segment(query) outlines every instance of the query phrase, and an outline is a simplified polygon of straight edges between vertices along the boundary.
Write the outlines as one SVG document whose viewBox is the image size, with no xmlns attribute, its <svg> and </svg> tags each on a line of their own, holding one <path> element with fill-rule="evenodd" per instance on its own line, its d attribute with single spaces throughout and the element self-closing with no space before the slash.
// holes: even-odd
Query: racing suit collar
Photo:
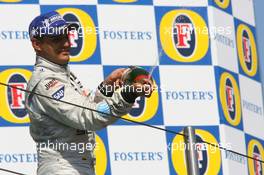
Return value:
<svg viewBox="0 0 264 175">
<path fill-rule="evenodd" d="M 70 72 L 69 66 L 67 65 L 60 65 L 52 62 L 42 57 L 37 55 L 36 58 L 36 62 L 35 66 L 37 67 L 39 66 L 44 67 L 51 70 L 51 71 L 58 72 Z"/>
</svg>

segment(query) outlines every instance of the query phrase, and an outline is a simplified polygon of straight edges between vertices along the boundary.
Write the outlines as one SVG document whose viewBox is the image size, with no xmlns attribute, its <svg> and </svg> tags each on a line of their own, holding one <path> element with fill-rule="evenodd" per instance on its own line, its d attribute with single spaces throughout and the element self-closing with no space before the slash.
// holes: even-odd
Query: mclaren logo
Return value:
<svg viewBox="0 0 264 175">
<path fill-rule="evenodd" d="M 248 159 L 249 173 L 251 175 L 263 175 L 264 173 L 264 164 L 259 161 L 256 161 L 259 160 L 264 160 L 264 150 L 262 144 L 258 141 L 254 139 L 253 139 L 251 140 L 250 140 L 247 147 L 248 151 L 248 156 L 255 158 L 258 160 L 254 160 L 252 159 Z"/>
<path fill-rule="evenodd" d="M 211 147 L 203 142 L 204 141 L 210 142 L 211 143 L 217 145 L 218 143 L 215 137 L 209 132 L 205 130 L 200 129 L 196 129 L 196 148 L 198 156 L 198 162 L 199 170 L 200 174 L 218 174 L 221 168 L 221 159 L 220 150 L 215 147 Z M 185 149 L 181 149 L 180 147 L 177 147 L 177 149 L 172 149 L 171 152 L 172 163 L 175 171 L 178 174 L 187 174 L 187 171 L 185 161 Z M 178 135 L 172 140 L 172 145 L 180 145 L 184 144 L 184 141 L 182 136 Z"/>
<path fill-rule="evenodd" d="M 80 9 L 76 8 L 62 8 L 57 10 L 63 17 L 67 22 L 75 24 L 75 30 L 70 31 L 69 36 L 71 44 L 71 52 L 70 50 L 71 57 L 70 61 L 75 62 L 79 62 L 84 61 L 90 58 L 94 53 L 96 49 L 97 43 L 97 32 L 94 21 L 93 20 L 91 16 L 84 11 Z"/>
<path fill-rule="evenodd" d="M 95 140 L 96 138 L 96 144 L 95 153 L 94 151 L 96 158 L 95 170 L 97 175 L 104 175 L 106 173 L 107 167 L 107 153 L 103 140 L 99 137 L 101 136 L 96 135 Z"/>
<path fill-rule="evenodd" d="M 7 121 L 13 123 L 28 123 L 29 119 L 28 114 L 25 107 L 25 93 L 22 91 L 17 89 L 4 86 L 0 86 L 0 92 L 1 96 L 0 105 L 1 106 L 0 115 L 2 117 Z M 26 89 L 27 85 L 27 83 L 31 75 L 31 72 L 25 69 L 8 69 L 0 73 L 0 81 L 13 86 L 14 87 L 22 89 Z"/>
<path fill-rule="evenodd" d="M 241 118 L 241 105 L 239 89 L 236 81 L 234 77 L 230 74 L 226 72 L 223 72 L 220 78 L 220 89 L 219 87 L 220 95 L 220 99 L 222 107 L 224 114 L 224 116 L 229 123 L 234 126 L 238 126 L 240 124 Z"/>
<path fill-rule="evenodd" d="M 124 116 L 124 118 L 139 122 L 144 122 L 149 120 L 153 118 L 156 113 L 157 113 L 159 104 L 159 96 L 158 91 L 154 90 L 150 98 L 138 97 L 135 102 L 133 106 L 133 108 L 130 113 Z"/>
<path fill-rule="evenodd" d="M 230 4 L 230 0 L 214 0 L 217 5 L 221 8 L 223 9 L 227 9 L 228 8 Z"/>
<path fill-rule="evenodd" d="M 208 50 L 209 46 L 209 42 L 208 29 L 206 23 L 202 17 L 197 13 L 193 11 L 189 10 L 173 10 L 166 13 L 162 18 L 160 24 L 160 36 L 161 44 L 165 53 L 172 59 L 176 61 L 183 62 L 195 62 L 201 60 L 206 54 Z"/>
<path fill-rule="evenodd" d="M 237 29 L 237 46 L 240 64 L 243 70 L 247 75 L 252 77 L 256 75 L 258 66 L 258 62 L 256 46 L 255 39 L 253 34 L 249 27 L 243 24 L 240 24 Z"/>
</svg>

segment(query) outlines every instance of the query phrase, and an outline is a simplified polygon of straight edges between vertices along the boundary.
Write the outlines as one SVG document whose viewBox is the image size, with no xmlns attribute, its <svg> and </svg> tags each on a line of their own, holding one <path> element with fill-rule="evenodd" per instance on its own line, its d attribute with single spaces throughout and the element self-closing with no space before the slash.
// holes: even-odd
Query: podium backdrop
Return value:
<svg viewBox="0 0 264 175">
<path fill-rule="evenodd" d="M 152 74 L 159 89 L 150 99 L 137 99 L 134 108 L 126 118 L 175 131 L 180 133 L 184 126 L 193 125 L 196 129 L 198 142 L 205 141 L 220 145 L 258 159 L 264 160 L 264 123 L 262 93 L 259 70 L 255 31 L 253 0 L 97 0 L 0 0 L 0 82 L 8 83 L 20 88 L 26 88 L 26 84 L 30 77 L 35 61 L 35 54 L 31 46 L 28 33 L 28 25 L 35 16 L 54 10 L 58 11 L 67 21 L 79 24 L 79 32 L 74 33 L 71 37 L 72 46 L 70 68 L 80 79 L 87 88 L 94 89 L 115 68 L 133 65 L 140 65 L 148 70 L 157 65 Z M 103 130 L 97 132 L 97 157 L 96 170 L 98 175 L 145 174 L 160 175 L 175 174 L 186 175 L 186 169 L 182 136 L 176 135 L 120 120 Z M 25 98 L 24 92 L 0 86 L 0 167 L 17 171 L 28 174 L 36 174 L 37 159 L 35 145 L 29 134 L 29 118 L 24 106 Z M 209 175 L 222 174 L 228 175 L 239 174 L 264 174 L 264 165 L 258 162 L 230 152 L 220 150 L 201 143 L 197 145 L 200 173 Z"/>
</svg>

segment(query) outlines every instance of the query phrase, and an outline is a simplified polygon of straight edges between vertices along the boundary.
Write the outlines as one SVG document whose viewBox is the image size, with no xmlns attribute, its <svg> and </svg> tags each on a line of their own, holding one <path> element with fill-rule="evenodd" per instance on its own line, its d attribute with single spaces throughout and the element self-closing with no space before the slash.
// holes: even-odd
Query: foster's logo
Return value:
<svg viewBox="0 0 264 175">
<path fill-rule="evenodd" d="M 249 173 L 251 175 L 262 175 L 264 174 L 263 169 L 264 171 L 264 164 L 257 160 L 264 160 L 264 151 L 263 146 L 258 140 L 252 139 L 249 142 L 247 147 L 248 151 L 248 156 L 252 157 L 256 160 L 250 159 L 248 159 Z"/>
<path fill-rule="evenodd" d="M 256 75 L 258 67 L 258 59 L 256 45 L 254 36 L 250 28 L 247 26 L 243 24 L 239 24 L 237 28 L 237 46 L 239 58 L 240 66 L 241 64 L 242 69 L 247 76 L 253 77 Z"/>
<path fill-rule="evenodd" d="M 28 123 L 29 121 L 28 114 L 25 107 L 25 92 L 18 89 L 26 89 L 27 85 L 27 83 L 31 75 L 31 72 L 25 69 L 7 69 L 0 73 L 0 81 L 4 83 L 14 87 L 14 88 L 2 86 L 0 86 L 0 92 L 1 96 L 0 105 L 1 106 L 0 115 L 2 117 L 7 121 L 13 123 Z"/>
<path fill-rule="evenodd" d="M 214 135 L 209 132 L 209 131 L 201 129 L 197 129 L 195 130 L 196 134 L 196 143 L 195 147 L 197 151 L 197 155 L 198 161 L 199 171 L 201 175 L 204 174 L 218 174 L 221 170 L 221 157 L 220 150 L 217 148 L 204 143 L 204 141 L 209 142 L 217 146 L 218 142 Z M 185 150 L 188 149 L 184 142 L 184 138 L 180 135 L 177 135 L 173 138 L 172 143 L 171 156 L 170 156 L 172 160 L 173 169 L 176 173 L 181 175 L 183 174 L 187 174 L 187 170 L 185 160 Z M 175 172 L 171 172 L 172 175 Z"/>
<path fill-rule="evenodd" d="M 75 24 L 74 26 L 74 30 L 71 30 L 69 34 L 69 35 L 71 46 L 70 54 L 71 56 L 70 62 L 79 62 L 84 61 L 92 57 L 96 50 L 97 44 L 97 31 L 93 18 L 85 11 L 81 9 L 77 8 L 62 8 L 55 10 L 59 13 L 60 13 L 67 22 Z"/>
<path fill-rule="evenodd" d="M 164 14 L 161 19 L 159 28 L 160 34 L 160 41 L 163 49 L 167 56 L 176 61 L 181 62 L 196 62 L 204 58 L 208 51 L 209 47 L 209 40 L 207 24 L 201 15 L 194 11 L 190 10 L 171 10 Z"/>
<path fill-rule="evenodd" d="M 238 126 L 240 124 L 241 118 L 241 103 L 239 90 L 238 85 L 235 79 L 230 73 L 224 72 L 221 74 L 220 81 L 220 89 L 219 87 L 220 95 L 220 99 L 224 116 L 228 123 L 234 126 Z"/>
</svg>

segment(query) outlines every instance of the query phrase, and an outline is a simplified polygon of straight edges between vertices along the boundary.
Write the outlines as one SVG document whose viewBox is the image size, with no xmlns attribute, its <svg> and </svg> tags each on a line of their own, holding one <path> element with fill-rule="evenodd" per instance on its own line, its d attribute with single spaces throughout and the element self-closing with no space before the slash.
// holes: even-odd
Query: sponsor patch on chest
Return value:
<svg viewBox="0 0 264 175">
<path fill-rule="evenodd" d="M 62 87 L 52 94 L 52 97 L 55 99 L 59 100 L 63 98 L 64 96 L 64 92 L 65 86 L 62 86 Z"/>
<path fill-rule="evenodd" d="M 56 84 L 58 84 L 58 80 L 54 79 L 53 79 L 46 84 L 45 85 L 46 90 L 48 90 L 53 87 L 55 87 Z"/>
</svg>

